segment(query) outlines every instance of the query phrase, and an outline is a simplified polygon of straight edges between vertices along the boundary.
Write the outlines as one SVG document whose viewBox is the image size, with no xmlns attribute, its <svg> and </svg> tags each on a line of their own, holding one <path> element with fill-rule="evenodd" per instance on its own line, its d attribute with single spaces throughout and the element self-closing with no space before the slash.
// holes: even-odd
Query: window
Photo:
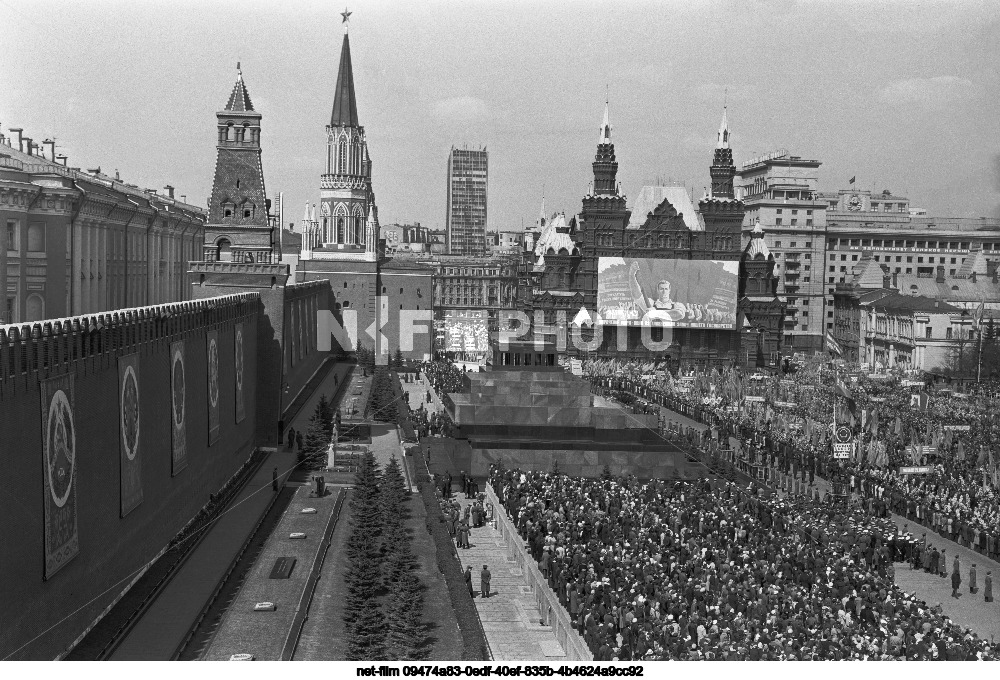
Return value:
<svg viewBox="0 0 1000 680">
<path fill-rule="evenodd" d="M 775 241 L 774 244 L 774 248 L 781 248 L 782 246 L 782 242 L 780 241 Z"/>
<path fill-rule="evenodd" d="M 827 312 L 828 319 L 829 318 L 833 318 L 834 314 L 835 313 L 831 310 Z"/>
<path fill-rule="evenodd" d="M 811 210 L 807 210 L 806 213 L 807 215 L 811 215 L 813 214 L 813 210 L 809 209 Z M 807 247 L 809 247 L 808 244 Z"/>
<path fill-rule="evenodd" d="M 18 236 L 19 228 L 19 222 L 16 220 L 7 220 L 6 224 L 7 232 L 7 251 L 15 251 L 19 250 Z"/>
<path fill-rule="evenodd" d="M 34 293 L 29 295 L 26 301 L 26 316 L 25 321 L 39 321 L 44 319 L 44 301 L 40 294 Z"/>
<path fill-rule="evenodd" d="M 344 281 L 343 286 L 343 288 L 347 289 L 347 283 L 348 282 Z"/>
<path fill-rule="evenodd" d="M 926 327 L 925 336 L 926 339 L 931 339 L 933 330 L 932 327 L 927 326 L 929 327 Z"/>
<path fill-rule="evenodd" d="M 806 222 L 806 226 L 813 226 L 813 219 L 809 218 L 807 218 Z"/>
<path fill-rule="evenodd" d="M 777 214 L 782 214 L 783 212 L 784 211 L 780 208 L 779 207 L 776 211 Z"/>
<path fill-rule="evenodd" d="M 803 278 L 804 282 L 807 283 L 811 282 L 811 277 L 807 276 Z"/>
<path fill-rule="evenodd" d="M 951 276 L 955 276 L 956 272 L 956 269 L 950 269 L 949 274 Z"/>
<path fill-rule="evenodd" d="M 828 283 L 832 283 L 831 284 L 835 282 L 835 277 L 831 277 L 833 276 L 829 277 Z M 832 288 L 831 291 L 832 293 Z"/>
<path fill-rule="evenodd" d="M 842 254 L 840 257 L 841 261 L 846 261 L 846 254 Z"/>
<path fill-rule="evenodd" d="M 16 299 L 15 297 L 7 297 L 6 302 L 6 316 L 4 320 L 5 323 L 14 323 L 15 319 Z"/>
<path fill-rule="evenodd" d="M 829 269 L 830 272 L 832 273 L 836 271 L 836 266 L 830 266 Z"/>
<path fill-rule="evenodd" d="M 802 326 L 801 324 L 800 330 L 806 332 L 804 331 L 808 331 L 808 324 L 803 324 Z"/>
<path fill-rule="evenodd" d="M 400 291 L 401 296 L 404 292 L 404 290 L 401 286 Z"/>
<path fill-rule="evenodd" d="M 956 258 L 951 258 L 950 260 L 950 264 L 956 264 Z"/>
<path fill-rule="evenodd" d="M 946 329 L 946 339 L 952 339 L 953 335 L 953 329 L 950 327 Z"/>
<path fill-rule="evenodd" d="M 811 260 L 811 254 L 807 253 L 806 255 L 805 253 L 804 259 L 809 260 Z M 808 245 L 807 246 L 808 248 Z"/>
<path fill-rule="evenodd" d="M 781 226 L 782 224 L 782 218 L 776 218 L 775 223 L 776 226 Z"/>
<path fill-rule="evenodd" d="M 802 312 L 802 316 L 804 317 L 808 317 L 809 313 L 808 310 L 803 310 Z"/>
<path fill-rule="evenodd" d="M 830 254 L 829 258 L 831 261 L 835 261 L 836 259 L 836 255 L 834 254 Z"/>
<path fill-rule="evenodd" d="M 905 273 L 908 274 L 912 274 L 912 268 L 906 268 Z"/>
<path fill-rule="evenodd" d="M 792 212 L 793 215 L 797 215 L 798 214 L 798 210 L 797 209 L 793 209 Z"/>
<path fill-rule="evenodd" d="M 27 250 L 30 252 L 45 252 L 45 227 L 44 223 L 31 223 L 28 229 L 28 246 Z"/>
<path fill-rule="evenodd" d="M 846 266 L 841 266 L 840 269 L 841 272 L 846 272 L 847 270 Z"/>
<path fill-rule="evenodd" d="M 828 329 L 832 329 L 833 327 L 833 323 L 827 323 L 827 327 Z"/>
<path fill-rule="evenodd" d="M 907 256 L 906 261 L 908 263 L 912 263 L 913 261 L 913 260 L 912 256 Z"/>
<path fill-rule="evenodd" d="M 789 247 L 792 248 L 796 248 L 797 246 L 797 242 L 793 241 L 791 241 Z M 793 222 L 794 224 L 794 221 Z"/>
</svg>

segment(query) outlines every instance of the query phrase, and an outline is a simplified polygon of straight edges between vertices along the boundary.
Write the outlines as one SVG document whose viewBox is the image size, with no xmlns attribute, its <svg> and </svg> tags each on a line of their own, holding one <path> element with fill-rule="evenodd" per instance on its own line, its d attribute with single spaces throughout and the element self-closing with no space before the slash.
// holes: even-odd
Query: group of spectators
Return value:
<svg viewBox="0 0 1000 680">
<path fill-rule="evenodd" d="M 557 474 L 494 468 L 489 475 L 492 487 L 597 660 L 718 659 L 736 660 L 921 659 L 994 659 L 992 645 L 943 616 L 940 604 L 931 605 L 903 592 L 893 584 L 894 563 L 921 554 L 923 541 L 901 532 L 890 519 L 875 517 L 859 507 L 801 497 L 780 498 L 723 481 L 679 482 L 653 481 L 642 483 L 633 478 L 580 479 Z"/>
<path fill-rule="evenodd" d="M 867 428 L 862 429 L 861 454 L 845 460 L 834 458 L 830 425 L 834 408 L 836 373 L 815 364 L 782 379 L 777 376 L 749 376 L 745 374 L 702 374 L 682 382 L 670 378 L 656 379 L 623 365 L 613 376 L 590 376 L 594 384 L 623 398 L 633 410 L 646 411 L 661 404 L 686 409 L 712 425 L 717 440 L 726 448 L 730 437 L 737 438 L 741 455 L 754 462 L 760 462 L 813 483 L 815 475 L 934 530 L 993 559 L 1000 559 L 1000 492 L 997 487 L 996 462 L 1000 462 L 1000 453 L 989 453 L 998 447 L 1000 400 L 994 384 L 958 395 L 945 391 L 932 394 L 922 408 L 911 407 L 911 393 L 919 388 L 903 387 L 899 378 L 873 379 L 862 373 L 847 384 L 857 413 L 865 412 Z M 915 457 L 910 444 L 935 445 L 936 453 Z M 929 473 L 900 473 L 901 466 L 929 466 Z M 748 393 L 765 397 L 765 402 L 745 402 Z M 969 426 L 967 431 L 944 428 L 945 426 Z M 875 447 L 885 456 L 870 455 Z"/>
</svg>

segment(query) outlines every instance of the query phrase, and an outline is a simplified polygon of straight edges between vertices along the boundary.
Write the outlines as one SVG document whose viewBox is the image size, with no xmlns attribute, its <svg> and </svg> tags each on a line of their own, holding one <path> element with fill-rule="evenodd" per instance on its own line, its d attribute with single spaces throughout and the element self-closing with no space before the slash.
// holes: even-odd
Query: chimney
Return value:
<svg viewBox="0 0 1000 680">
<path fill-rule="evenodd" d="M 11 146 L 12 148 L 16 147 L 19 151 L 23 152 L 23 128 L 10 128 L 10 132 L 15 136 L 12 140 Z"/>
<path fill-rule="evenodd" d="M 186 195 L 180 195 L 180 200 L 182 203 L 186 203 Z"/>
<path fill-rule="evenodd" d="M 987 276 L 991 278 L 995 281 L 997 277 L 997 268 L 998 262 L 995 260 L 987 260 Z"/>
<path fill-rule="evenodd" d="M 24 137 L 23 138 L 25 149 L 21 149 L 30 156 L 33 155 L 32 150 L 33 144 L 34 144 L 31 138 Z"/>
<path fill-rule="evenodd" d="M 888 274 L 883 275 L 883 288 L 887 289 L 891 289 L 892 277 Z"/>
<path fill-rule="evenodd" d="M 935 299 L 934 302 L 934 306 L 935 308 L 939 308 L 940 301 L 937 299 Z"/>
<path fill-rule="evenodd" d="M 970 275 L 970 278 L 972 283 L 976 283 L 976 279 L 977 275 L 975 271 L 972 271 Z"/>
<path fill-rule="evenodd" d="M 60 154 L 55 157 L 56 162 L 57 162 L 61 163 L 64 167 L 67 166 L 67 162 L 68 160 L 67 156 L 63 154 Z"/>
<path fill-rule="evenodd" d="M 43 156 L 47 159 L 51 161 L 55 161 L 55 144 L 54 140 L 48 139 L 45 139 L 42 144 L 44 151 L 43 152 Z"/>
<path fill-rule="evenodd" d="M 898 290 L 898 277 L 897 273 L 893 273 L 892 276 L 892 286 L 893 288 Z"/>
<path fill-rule="evenodd" d="M 166 185 L 164 188 L 167 195 L 170 199 L 174 199 L 174 187 L 170 186 L 171 185 Z"/>
<path fill-rule="evenodd" d="M 936 283 L 945 283 L 945 268 L 942 266 L 938 266 L 937 268 Z"/>
</svg>

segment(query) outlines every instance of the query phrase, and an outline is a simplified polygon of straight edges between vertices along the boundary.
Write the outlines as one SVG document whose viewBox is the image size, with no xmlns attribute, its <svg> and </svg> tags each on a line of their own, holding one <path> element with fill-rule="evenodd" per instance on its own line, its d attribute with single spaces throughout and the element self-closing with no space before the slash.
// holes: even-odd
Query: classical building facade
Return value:
<svg viewBox="0 0 1000 680">
<path fill-rule="evenodd" d="M 785 349 L 789 352 L 810 352 L 822 350 L 825 327 L 823 322 L 826 296 L 822 274 L 816 268 L 822 268 L 827 204 L 818 194 L 818 170 L 821 161 L 805 159 L 782 150 L 744 163 L 737 174 L 739 181 L 738 194 L 747 206 L 743 225 L 743 237 L 746 244 L 752 237 L 751 230 L 759 222 L 765 231 L 765 242 L 775 259 L 775 272 L 779 282 L 777 293 L 787 300 L 787 312 L 784 318 Z"/>
<path fill-rule="evenodd" d="M 166 186 L 163 193 L 133 185 L 94 169 L 85 171 L 67 166 L 67 157 L 55 154 L 55 143 L 47 139 L 40 145 L 23 134 L 23 129 L 13 127 L 9 136 L 0 135 L 0 223 L 3 242 L 0 251 L 0 287 L 4 292 L 0 323 L 17 323 L 190 299 L 186 262 L 200 258 L 205 226 L 205 211 L 174 197 L 174 187 Z"/>
</svg>

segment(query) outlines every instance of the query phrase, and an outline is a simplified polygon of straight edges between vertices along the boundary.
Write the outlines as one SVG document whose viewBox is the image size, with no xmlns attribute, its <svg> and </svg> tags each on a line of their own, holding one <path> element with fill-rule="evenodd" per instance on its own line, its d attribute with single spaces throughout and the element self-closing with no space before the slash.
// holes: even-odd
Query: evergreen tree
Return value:
<svg viewBox="0 0 1000 680">
<path fill-rule="evenodd" d="M 362 456 L 359 468 L 355 476 L 355 483 L 350 503 L 351 511 L 351 524 L 352 530 L 347 543 L 347 551 L 349 556 L 360 554 L 364 548 L 373 545 L 377 549 L 383 521 L 379 499 L 379 485 L 380 477 L 373 453 L 367 449 Z"/>
<path fill-rule="evenodd" d="M 382 516 L 379 500 L 379 475 L 374 456 L 371 451 L 366 451 L 362 457 L 360 468 L 355 476 L 355 485 L 350 502 L 350 532 L 347 543 L 348 567 L 345 577 L 348 592 L 344 605 L 344 610 L 348 647 L 348 659 L 353 660 L 376 660 L 384 657 L 383 647 L 384 632 L 378 599 L 381 593 L 380 565 L 381 561 L 379 538 L 382 532 Z"/>
<path fill-rule="evenodd" d="M 609 481 L 613 479 L 613 476 L 609 465 L 605 463 L 602 473 L 601 478 L 605 481 Z"/>
<path fill-rule="evenodd" d="M 393 359 L 393 366 L 398 369 L 402 369 L 404 361 L 400 346 L 396 348 Z"/>
<path fill-rule="evenodd" d="M 298 462 L 308 468 L 313 467 L 324 457 L 330 440 L 330 436 L 324 424 L 320 408 L 321 404 L 318 404 L 311 419 L 303 441 L 303 445 L 298 454 Z"/>
<path fill-rule="evenodd" d="M 415 660 L 423 657 L 421 648 L 426 640 L 421 618 L 423 599 L 422 588 L 418 578 L 412 569 L 407 569 L 401 573 L 394 583 L 386 605 L 387 634 L 385 640 L 385 657 L 391 660 Z"/>
<path fill-rule="evenodd" d="M 321 394 L 316 410 L 321 419 L 328 437 L 332 437 L 333 417 L 333 409 L 332 405 L 327 399 L 326 394 Z"/>
</svg>

